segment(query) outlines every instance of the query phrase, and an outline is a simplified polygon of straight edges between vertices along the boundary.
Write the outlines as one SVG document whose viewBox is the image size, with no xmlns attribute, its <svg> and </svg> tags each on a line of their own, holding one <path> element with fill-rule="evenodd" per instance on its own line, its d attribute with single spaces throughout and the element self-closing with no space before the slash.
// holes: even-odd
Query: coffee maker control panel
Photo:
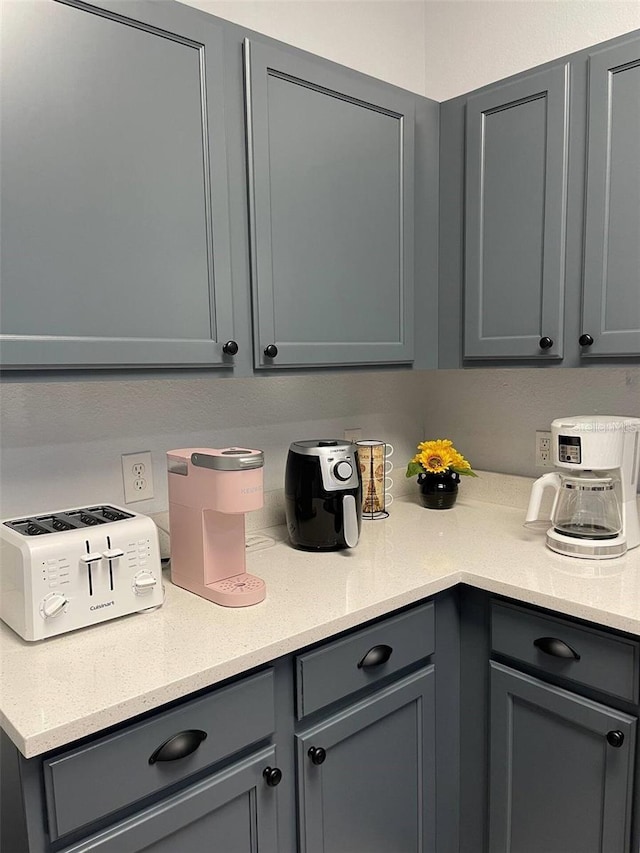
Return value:
<svg viewBox="0 0 640 853">
<path fill-rule="evenodd" d="M 558 455 L 559 461 L 579 465 L 582 463 L 581 440 L 579 436 L 558 435 Z"/>
</svg>

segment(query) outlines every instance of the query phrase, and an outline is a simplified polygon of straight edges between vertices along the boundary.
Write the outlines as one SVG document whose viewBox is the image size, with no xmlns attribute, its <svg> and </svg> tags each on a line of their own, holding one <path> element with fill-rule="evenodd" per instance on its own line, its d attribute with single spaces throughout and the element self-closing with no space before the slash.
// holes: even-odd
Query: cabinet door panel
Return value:
<svg viewBox="0 0 640 853">
<path fill-rule="evenodd" d="M 304 853 L 327 851 L 334 853 L 431 853 L 434 848 L 434 776 L 435 772 L 433 710 L 434 668 L 430 666 L 304 732 L 297 737 L 298 777 L 301 781 L 300 808 L 301 845 Z M 308 754 L 311 747 L 321 747 L 327 751 L 326 761 L 319 765 L 313 764 Z"/>
<path fill-rule="evenodd" d="M 471 97 L 467 104 L 466 201 L 465 228 L 466 250 L 465 275 L 465 357 L 562 357 L 562 326 L 564 285 L 565 222 L 567 165 L 568 66 L 560 66 Z M 541 337 L 550 337 L 554 344 L 546 351 L 539 347 Z"/>
<path fill-rule="evenodd" d="M 640 39 L 591 54 L 589 58 L 589 108 L 583 330 L 594 338 L 593 345 L 582 348 L 582 355 L 640 355 Z"/>
<path fill-rule="evenodd" d="M 232 337 L 225 142 L 222 121 L 222 35 L 214 21 L 204 30 L 192 21 L 190 11 L 164 4 L 116 3 L 86 4 L 32 0 L 5 3 L 3 18 L 2 231 L 2 351 L 5 365 L 52 366 L 206 363 L 222 362 L 217 336 Z"/>
<path fill-rule="evenodd" d="M 276 789 L 268 787 L 262 777 L 264 768 L 275 765 L 275 748 L 269 747 L 256 754 L 166 800 L 107 830 L 71 847 L 65 848 L 65 853 L 87 853 L 94 850 L 104 853 L 174 853 L 181 851 L 192 853 L 211 853 L 212 849 L 231 853 L 277 853 Z"/>
<path fill-rule="evenodd" d="M 490 849 L 494 853 L 622 853 L 629 850 L 636 720 L 632 717 L 514 671 L 499 664 L 491 663 Z M 621 731 L 625 740 L 619 749 L 610 745 L 605 738 L 610 731 Z"/>
<path fill-rule="evenodd" d="M 254 363 L 260 367 L 412 360 L 413 237 L 413 160 L 414 106 L 412 96 L 298 57 L 260 43 L 245 43 L 250 170 L 254 316 L 257 329 Z M 275 359 L 264 358 L 264 346 L 275 343 L 279 352 Z"/>
</svg>

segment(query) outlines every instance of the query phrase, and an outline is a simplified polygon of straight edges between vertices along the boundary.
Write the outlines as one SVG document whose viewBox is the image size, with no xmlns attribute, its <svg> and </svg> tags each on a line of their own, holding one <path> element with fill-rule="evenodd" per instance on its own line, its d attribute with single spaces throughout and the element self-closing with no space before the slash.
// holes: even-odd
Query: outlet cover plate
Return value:
<svg viewBox="0 0 640 853">
<path fill-rule="evenodd" d="M 536 467 L 541 468 L 554 468 L 551 456 L 551 432 L 543 430 L 536 430 L 535 461 Z"/>
<path fill-rule="evenodd" d="M 154 498 L 153 481 L 152 460 L 150 450 L 140 452 L 121 455 L 125 504 L 148 500 Z"/>
<path fill-rule="evenodd" d="M 362 439 L 362 428 L 345 428 L 343 436 L 344 440 L 353 442 L 354 443 Z"/>
</svg>

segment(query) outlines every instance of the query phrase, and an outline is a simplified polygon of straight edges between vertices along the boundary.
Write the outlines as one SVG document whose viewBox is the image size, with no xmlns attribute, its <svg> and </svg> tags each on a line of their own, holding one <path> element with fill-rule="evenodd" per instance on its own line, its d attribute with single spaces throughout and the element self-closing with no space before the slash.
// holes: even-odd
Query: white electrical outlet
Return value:
<svg viewBox="0 0 640 853">
<path fill-rule="evenodd" d="M 537 430 L 536 433 L 535 463 L 537 468 L 554 468 L 551 456 L 551 435 L 550 431 Z"/>
<path fill-rule="evenodd" d="M 148 500 L 154 497 L 151 451 L 133 453 L 121 455 L 124 490 L 124 497 L 127 504 L 140 501 Z"/>
<path fill-rule="evenodd" d="M 345 429 L 343 434 L 344 440 L 354 443 L 362 439 L 362 428 L 351 428 L 349 429 Z"/>
</svg>

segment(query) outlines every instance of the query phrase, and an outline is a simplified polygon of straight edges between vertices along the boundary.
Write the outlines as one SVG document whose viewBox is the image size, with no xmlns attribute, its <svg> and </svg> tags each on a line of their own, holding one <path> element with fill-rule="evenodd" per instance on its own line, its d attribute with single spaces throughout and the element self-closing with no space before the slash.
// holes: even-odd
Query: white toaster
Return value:
<svg viewBox="0 0 640 853">
<path fill-rule="evenodd" d="M 0 521 L 0 618 L 27 641 L 39 640 L 121 616 L 161 605 L 164 599 L 157 528 L 151 518 L 111 505 L 98 505 Z"/>
</svg>

